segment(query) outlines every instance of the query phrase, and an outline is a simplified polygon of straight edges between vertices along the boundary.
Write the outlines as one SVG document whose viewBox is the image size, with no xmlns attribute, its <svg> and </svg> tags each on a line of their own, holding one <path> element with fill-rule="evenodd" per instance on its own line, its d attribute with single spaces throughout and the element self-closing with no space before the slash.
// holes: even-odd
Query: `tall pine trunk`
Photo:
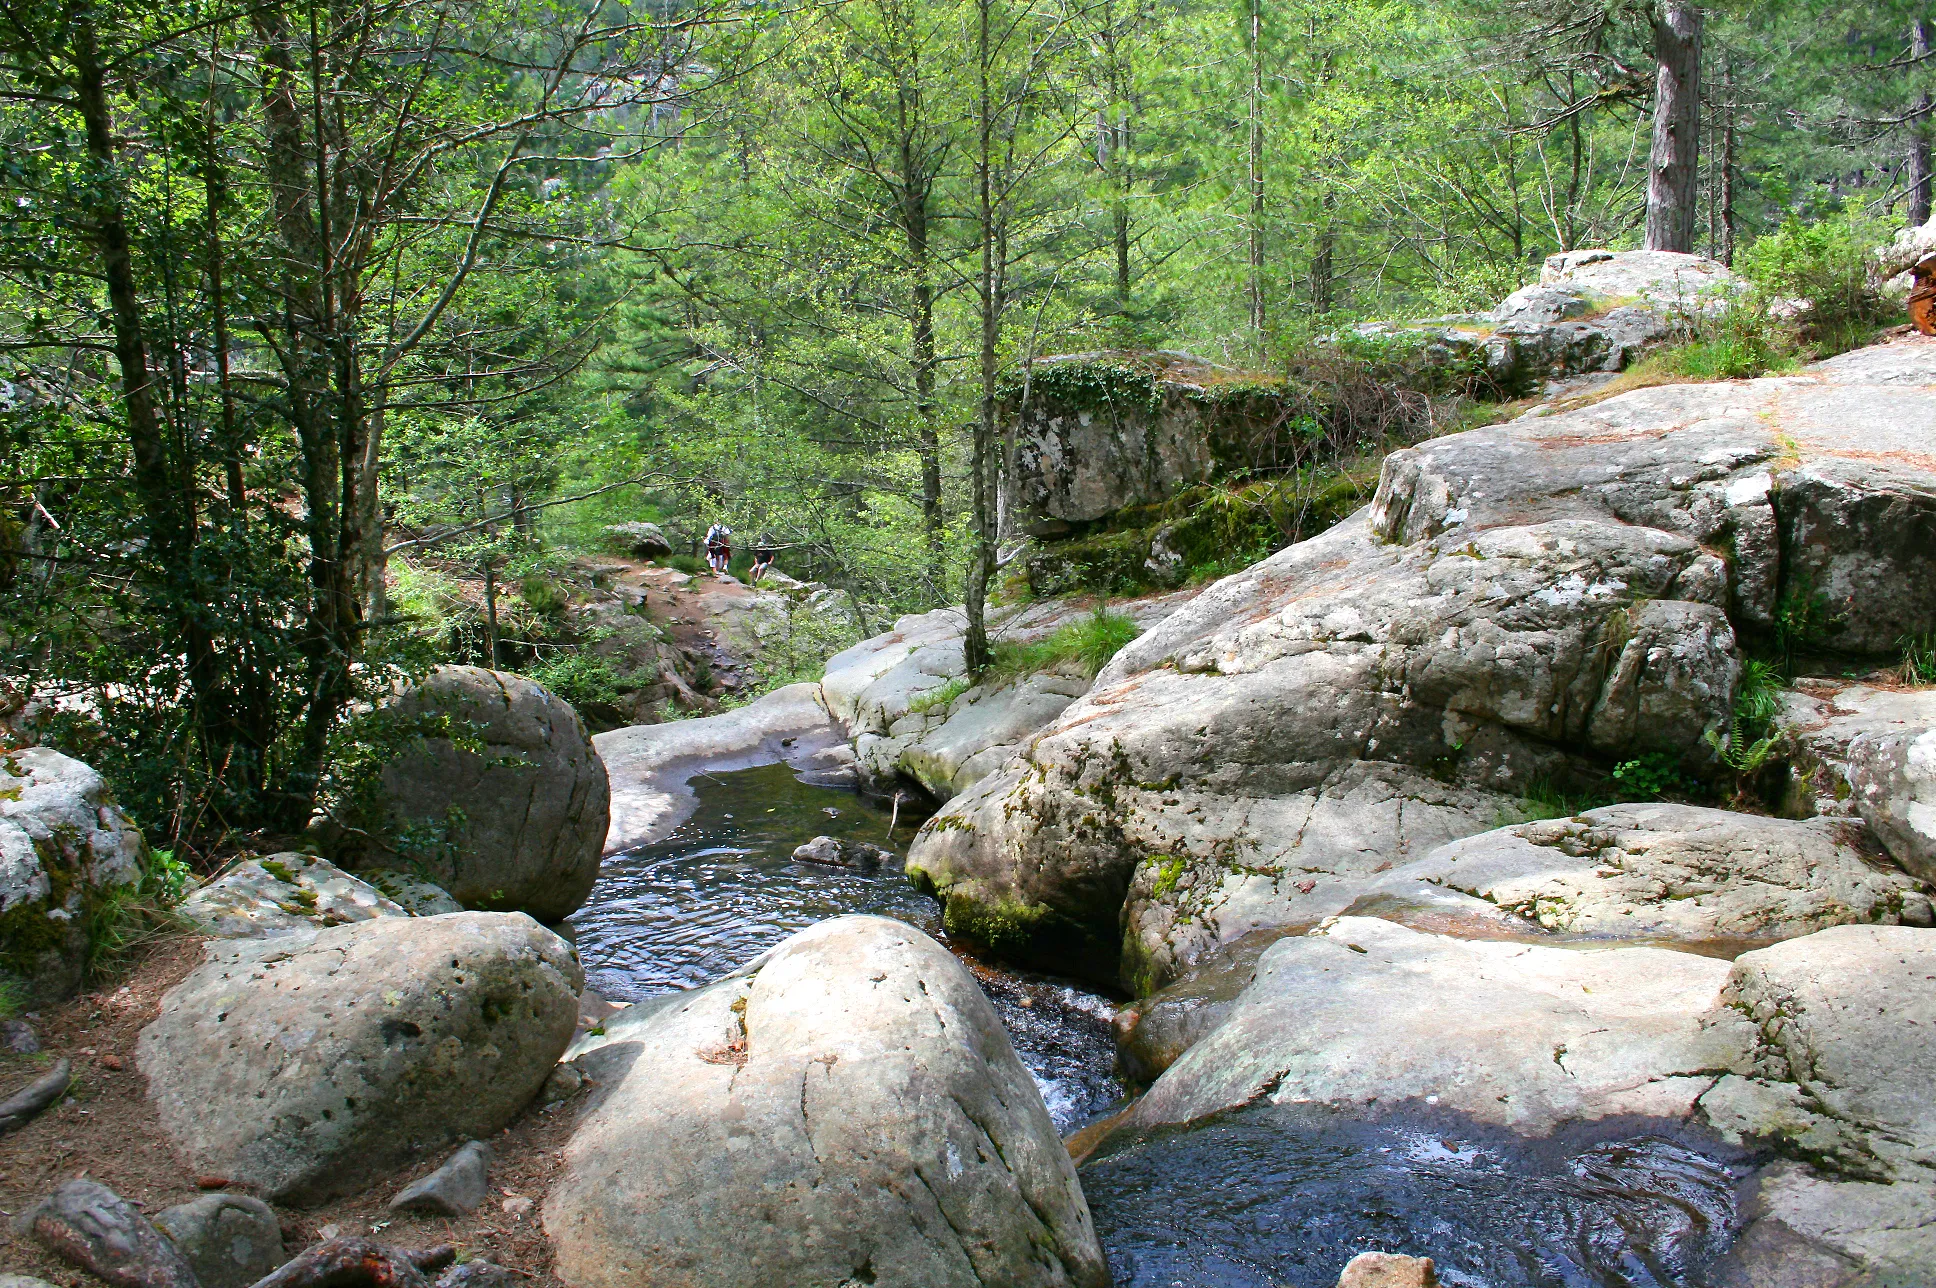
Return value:
<svg viewBox="0 0 1936 1288">
<path fill-rule="evenodd" d="M 1668 0 L 1654 24 L 1654 44 L 1658 69 L 1649 174 L 1645 240 L 1646 250 L 1692 252 L 1694 246 L 1698 184 L 1702 10 L 1684 0 Z"/>
<path fill-rule="evenodd" d="M 1924 89 L 1916 98 L 1910 123 L 1907 184 L 1909 197 L 1909 224 L 1919 226 L 1929 221 L 1932 211 L 1932 165 L 1930 127 L 1931 95 Z M 1919 16 L 1911 24 L 1911 54 L 1919 61 L 1927 58 L 1930 52 L 1929 23 Z"/>
</svg>

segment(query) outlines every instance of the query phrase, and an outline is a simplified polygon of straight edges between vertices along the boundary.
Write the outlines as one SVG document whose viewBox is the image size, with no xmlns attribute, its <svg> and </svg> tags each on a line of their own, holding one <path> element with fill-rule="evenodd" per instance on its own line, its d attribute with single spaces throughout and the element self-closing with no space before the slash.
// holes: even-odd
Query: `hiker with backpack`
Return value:
<svg viewBox="0 0 1936 1288">
<path fill-rule="evenodd" d="M 716 574 L 722 577 L 727 575 L 731 557 L 731 529 L 722 522 L 716 522 L 708 530 L 705 540 L 709 565 Z"/>
</svg>

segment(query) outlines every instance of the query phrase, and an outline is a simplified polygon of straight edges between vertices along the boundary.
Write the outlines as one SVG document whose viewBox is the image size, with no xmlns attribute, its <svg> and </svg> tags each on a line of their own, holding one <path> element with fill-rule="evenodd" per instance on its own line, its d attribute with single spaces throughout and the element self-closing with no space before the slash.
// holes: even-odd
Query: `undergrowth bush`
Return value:
<svg viewBox="0 0 1936 1288">
<path fill-rule="evenodd" d="M 1903 637 L 1898 643 L 1902 653 L 1902 660 L 1897 669 L 1899 682 L 1915 686 L 1936 686 L 1936 631 Z"/>
<path fill-rule="evenodd" d="M 1889 238 L 1882 224 L 1859 216 L 1840 214 L 1807 225 L 1791 218 L 1781 228 L 1750 243 L 1736 257 L 1735 270 L 1752 283 L 1766 300 L 1807 300 L 1808 306 L 1798 321 L 1797 340 L 1820 358 L 1868 343 L 1877 328 L 1890 320 L 1892 311 L 1879 294 L 1872 276 L 1873 249 Z"/>
</svg>

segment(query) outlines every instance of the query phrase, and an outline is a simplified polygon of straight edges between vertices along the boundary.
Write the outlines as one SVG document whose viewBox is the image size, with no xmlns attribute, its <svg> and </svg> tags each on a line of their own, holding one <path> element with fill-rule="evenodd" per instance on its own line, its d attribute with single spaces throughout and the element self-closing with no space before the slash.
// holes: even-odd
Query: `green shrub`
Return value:
<svg viewBox="0 0 1936 1288">
<path fill-rule="evenodd" d="M 1771 315 L 1766 301 L 1757 294 L 1731 300 L 1717 313 L 1696 317 L 1688 323 L 1689 338 L 1683 343 L 1652 356 L 1636 366 L 1642 372 L 1655 370 L 1687 380 L 1706 381 L 1745 379 L 1795 369 L 1795 339 Z"/>
<path fill-rule="evenodd" d="M 547 616 L 561 613 L 569 603 L 568 593 L 556 582 L 538 573 L 533 573 L 522 577 L 520 584 L 520 595 L 525 604 L 533 610 Z"/>
<path fill-rule="evenodd" d="M 661 561 L 667 566 L 690 575 L 700 575 L 711 571 L 703 558 L 688 554 L 674 554 Z"/>
<path fill-rule="evenodd" d="M 1062 627 L 1047 638 L 1030 643 L 996 642 L 993 647 L 994 659 L 991 669 L 998 678 L 1017 678 L 1075 661 L 1092 677 L 1139 633 L 1132 618 L 1099 606 L 1092 614 Z"/>
<path fill-rule="evenodd" d="M 608 659 L 583 650 L 558 650 L 526 668 L 522 673 L 576 707 L 615 703 L 628 686 L 628 677 L 620 673 Z"/>
<path fill-rule="evenodd" d="M 1737 255 L 1735 268 L 1768 298 L 1808 300 L 1810 306 L 1802 320 L 1801 338 L 1822 357 L 1867 343 L 1878 326 L 1888 320 L 1888 311 L 1871 277 L 1872 251 L 1888 237 L 1879 224 L 1842 213 L 1808 225 L 1792 218 L 1777 231 L 1754 240 Z"/>
<path fill-rule="evenodd" d="M 1678 757 L 1670 752 L 1656 751 L 1614 766 L 1612 777 L 1627 798 L 1644 800 L 1657 799 L 1669 795 L 1686 795 L 1696 786 L 1681 771 Z"/>
</svg>

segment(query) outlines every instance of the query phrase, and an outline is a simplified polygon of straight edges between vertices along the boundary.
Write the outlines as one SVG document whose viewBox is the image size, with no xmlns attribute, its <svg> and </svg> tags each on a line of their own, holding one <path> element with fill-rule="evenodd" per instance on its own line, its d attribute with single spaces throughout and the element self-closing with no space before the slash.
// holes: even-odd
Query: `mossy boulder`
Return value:
<svg viewBox="0 0 1936 1288">
<path fill-rule="evenodd" d="M 82 983 L 90 952 L 90 932 L 103 908 L 121 892 L 140 883 L 147 851 L 141 834 L 114 803 L 104 780 L 93 768 L 49 748 L 32 747 L 0 755 L 0 973 L 24 980 L 32 1002 L 45 1005 L 72 995 Z"/>
</svg>

